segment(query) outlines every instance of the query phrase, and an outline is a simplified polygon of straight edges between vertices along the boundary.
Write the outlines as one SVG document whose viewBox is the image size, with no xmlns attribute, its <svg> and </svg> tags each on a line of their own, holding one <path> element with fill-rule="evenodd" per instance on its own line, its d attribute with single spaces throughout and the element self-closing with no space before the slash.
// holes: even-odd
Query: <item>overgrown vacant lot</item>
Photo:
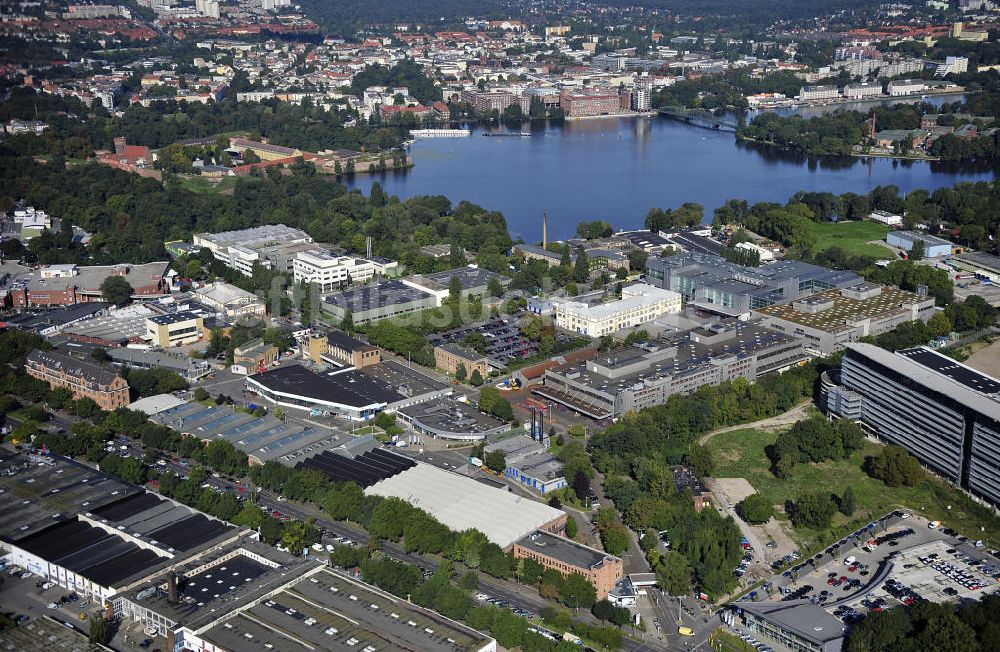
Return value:
<svg viewBox="0 0 1000 652">
<path fill-rule="evenodd" d="M 797 465 L 787 479 L 781 479 L 772 474 L 766 448 L 775 442 L 778 433 L 753 430 L 738 430 L 717 435 L 708 445 L 715 458 L 715 477 L 744 477 L 763 495 L 775 505 L 778 517 L 787 520 L 783 510 L 786 501 L 793 501 L 802 494 L 821 491 L 842 495 L 848 486 L 853 487 L 858 509 L 850 519 L 839 513 L 835 515 L 831 531 L 821 532 L 799 529 L 791 531 L 801 544 L 809 543 L 811 548 L 824 547 L 843 534 L 897 508 L 917 511 L 931 519 L 939 520 L 973 539 L 982 538 L 994 547 L 1000 545 L 1000 520 L 950 484 L 929 474 L 922 482 L 913 487 L 889 487 L 879 480 L 869 477 L 862 469 L 864 458 L 878 453 L 881 445 L 866 441 L 865 448 L 845 460 Z"/>
</svg>

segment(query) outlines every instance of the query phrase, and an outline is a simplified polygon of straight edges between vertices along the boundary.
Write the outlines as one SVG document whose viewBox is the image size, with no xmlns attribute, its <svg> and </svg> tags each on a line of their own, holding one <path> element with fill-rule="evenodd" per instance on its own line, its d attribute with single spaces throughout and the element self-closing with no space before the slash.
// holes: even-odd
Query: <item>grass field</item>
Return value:
<svg viewBox="0 0 1000 652">
<path fill-rule="evenodd" d="M 755 648 L 742 640 L 734 634 L 724 629 L 720 628 L 711 633 L 708 638 L 709 648 L 718 652 L 756 652 Z"/>
<path fill-rule="evenodd" d="M 827 222 L 812 222 L 812 230 L 816 237 L 815 251 L 821 251 L 837 245 L 851 254 L 870 256 L 881 258 L 890 257 L 891 251 L 881 246 L 868 243 L 874 240 L 884 240 L 889 230 L 887 226 L 873 221 L 839 223 Z"/>
<path fill-rule="evenodd" d="M 182 176 L 180 179 L 181 185 L 186 189 L 194 192 L 205 193 L 218 193 L 231 192 L 236 183 L 236 177 L 224 177 L 220 180 L 212 181 L 204 177 L 196 176 Z"/>
<path fill-rule="evenodd" d="M 805 492 L 828 491 L 841 496 L 848 486 L 853 487 L 859 508 L 850 519 L 837 512 L 830 531 L 793 530 L 792 535 L 799 543 L 811 550 L 822 548 L 861 525 L 897 508 L 914 510 L 931 519 L 941 521 L 974 539 L 982 538 L 993 546 L 1000 546 L 1000 519 L 972 500 L 952 485 L 929 474 L 923 482 L 913 487 L 892 488 L 866 474 L 861 468 L 865 456 L 877 454 L 881 445 L 866 441 L 865 448 L 846 460 L 797 465 L 789 478 L 782 480 L 772 474 L 765 448 L 774 443 L 777 434 L 747 429 L 717 435 L 708 445 L 715 458 L 715 477 L 744 477 L 775 506 L 779 518 L 788 519 L 782 511 L 786 501 L 792 501 Z"/>
</svg>

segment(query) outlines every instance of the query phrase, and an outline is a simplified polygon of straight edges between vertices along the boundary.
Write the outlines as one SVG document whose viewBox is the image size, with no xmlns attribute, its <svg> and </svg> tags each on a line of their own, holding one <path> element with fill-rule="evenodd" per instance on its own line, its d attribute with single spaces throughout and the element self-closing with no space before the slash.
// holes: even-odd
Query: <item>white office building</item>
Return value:
<svg viewBox="0 0 1000 652">
<path fill-rule="evenodd" d="M 321 293 L 333 292 L 350 283 L 362 283 L 371 280 L 375 274 L 375 264 L 367 259 L 335 255 L 325 250 L 317 249 L 296 254 L 293 264 L 293 275 L 296 283 L 306 282 L 316 285 Z"/>
<path fill-rule="evenodd" d="M 592 337 L 600 337 L 649 322 L 664 314 L 681 312 L 682 298 L 679 293 L 645 284 L 636 284 L 623 288 L 621 300 L 595 305 L 564 299 L 553 299 L 556 324 L 561 328 Z"/>
</svg>

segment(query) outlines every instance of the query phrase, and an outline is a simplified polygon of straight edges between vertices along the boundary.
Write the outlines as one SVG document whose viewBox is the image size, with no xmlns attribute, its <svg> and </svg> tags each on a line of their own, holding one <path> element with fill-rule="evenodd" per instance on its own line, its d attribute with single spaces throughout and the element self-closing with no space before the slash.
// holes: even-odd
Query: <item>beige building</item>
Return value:
<svg viewBox="0 0 1000 652">
<path fill-rule="evenodd" d="M 188 311 L 154 316 L 146 319 L 146 339 L 164 349 L 193 343 L 202 339 L 205 334 L 203 318 L 200 314 Z"/>
<path fill-rule="evenodd" d="M 228 317 L 258 316 L 263 317 L 266 313 L 266 308 L 264 300 L 252 293 L 239 288 L 223 281 L 217 281 L 203 287 L 194 289 L 193 292 L 200 302 L 218 311 Z"/>
<path fill-rule="evenodd" d="M 489 373 L 489 365 L 486 357 L 471 349 L 455 343 L 447 343 L 434 348 L 436 367 L 454 375 L 459 365 L 464 365 L 466 372 L 466 377 L 470 378 L 475 370 L 479 371 L 481 378 L 486 379 Z"/>
<path fill-rule="evenodd" d="M 275 346 L 264 343 L 261 337 L 246 343 L 241 346 L 234 349 L 234 365 L 244 366 L 251 374 L 262 368 L 266 368 L 276 360 L 279 352 Z"/>
<path fill-rule="evenodd" d="M 380 348 L 355 338 L 341 331 L 331 330 L 326 334 L 326 354 L 337 363 L 353 366 L 360 369 L 372 365 L 377 364 L 381 361 Z"/>
<path fill-rule="evenodd" d="M 540 563 L 544 568 L 553 569 L 566 576 L 576 573 L 583 575 L 595 588 L 598 600 L 606 598 L 617 582 L 623 578 L 624 569 L 622 559 L 549 532 L 540 530 L 515 542 L 512 549 L 515 559 L 530 558 Z"/>
</svg>

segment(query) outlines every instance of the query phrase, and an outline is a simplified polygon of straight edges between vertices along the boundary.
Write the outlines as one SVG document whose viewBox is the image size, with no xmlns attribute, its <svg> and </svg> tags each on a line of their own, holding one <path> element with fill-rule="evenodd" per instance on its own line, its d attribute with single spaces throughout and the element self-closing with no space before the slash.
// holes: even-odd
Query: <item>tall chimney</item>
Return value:
<svg viewBox="0 0 1000 652">
<path fill-rule="evenodd" d="M 543 249 L 547 249 L 547 213 L 543 212 L 543 222 L 542 226 L 543 244 Z"/>
<path fill-rule="evenodd" d="M 126 145 L 126 138 L 122 136 L 118 136 L 113 138 L 115 154 L 119 155 L 124 154 Z"/>
<path fill-rule="evenodd" d="M 170 572 L 167 582 L 168 602 L 175 603 L 178 601 L 177 586 L 177 579 L 174 572 Z"/>
</svg>

